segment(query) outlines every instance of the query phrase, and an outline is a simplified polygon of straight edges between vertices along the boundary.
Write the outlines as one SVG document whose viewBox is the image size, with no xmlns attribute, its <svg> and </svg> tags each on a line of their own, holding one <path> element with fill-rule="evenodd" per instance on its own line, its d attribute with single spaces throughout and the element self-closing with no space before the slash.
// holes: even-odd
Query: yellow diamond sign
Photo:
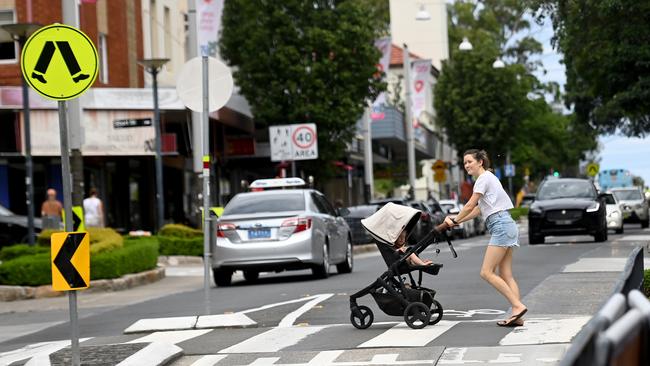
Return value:
<svg viewBox="0 0 650 366">
<path fill-rule="evenodd" d="M 595 177 L 598 174 L 599 170 L 599 165 L 596 163 L 592 163 L 594 162 L 587 164 L 586 169 L 587 175 L 591 177 Z"/>
<path fill-rule="evenodd" d="M 90 38 L 78 29 L 64 24 L 54 24 L 39 29 L 27 40 L 22 50 L 21 67 L 23 76 L 29 85 L 40 94 L 47 98 L 60 101 L 76 98 L 92 86 L 97 76 L 98 66 L 98 55 L 95 47 Z"/>
</svg>

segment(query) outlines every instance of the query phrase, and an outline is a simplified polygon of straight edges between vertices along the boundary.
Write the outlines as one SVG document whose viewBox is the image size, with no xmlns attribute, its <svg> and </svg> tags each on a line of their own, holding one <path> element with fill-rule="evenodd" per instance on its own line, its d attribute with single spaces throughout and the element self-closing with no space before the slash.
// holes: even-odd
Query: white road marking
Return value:
<svg viewBox="0 0 650 366">
<path fill-rule="evenodd" d="M 490 360 L 489 363 L 517 363 L 522 362 L 521 355 L 523 354 L 519 353 L 499 353 L 497 359 L 493 360 Z"/>
<path fill-rule="evenodd" d="M 324 351 L 320 352 L 313 358 L 307 363 L 307 366 L 319 366 L 332 364 L 336 358 L 340 356 L 345 351 L 341 350 L 334 350 L 330 351 Z"/>
<path fill-rule="evenodd" d="M 357 348 L 382 347 L 419 347 L 424 346 L 453 327 L 460 322 L 443 320 L 433 326 L 429 326 L 422 329 L 411 329 L 403 322 L 375 337 L 357 346 Z"/>
<path fill-rule="evenodd" d="M 620 238 L 616 239 L 618 240 L 623 241 L 650 241 L 650 235 L 627 235 Z"/>
<path fill-rule="evenodd" d="M 158 342 L 175 344 L 183 342 L 200 336 L 212 331 L 213 330 L 207 329 L 205 330 L 190 330 L 168 331 L 161 331 L 152 333 L 143 337 L 132 340 L 125 343 L 149 343 Z"/>
<path fill-rule="evenodd" d="M 173 344 L 161 342 L 153 342 L 137 352 L 117 364 L 117 366 L 130 366 L 153 365 L 161 365 L 165 363 L 183 352 L 181 348 Z"/>
<path fill-rule="evenodd" d="M 67 340 L 68 341 L 54 341 L 31 344 L 16 350 L 0 353 L 0 366 L 9 365 L 17 361 L 30 359 L 27 364 L 33 359 L 36 359 L 29 365 L 40 365 L 46 362 L 49 363 L 49 355 L 62 349 L 70 345 L 71 341 Z M 79 341 L 80 343 L 92 338 L 81 338 Z"/>
<path fill-rule="evenodd" d="M 242 326 L 252 326 L 257 324 L 256 322 L 244 314 L 240 313 L 233 313 L 229 314 L 220 314 L 204 316 L 199 316 L 195 326 L 196 329 L 213 328 L 225 327 Z"/>
<path fill-rule="evenodd" d="M 193 366 L 213 366 L 221 360 L 227 357 L 227 355 L 207 355 L 202 357 L 190 365 Z"/>
<path fill-rule="evenodd" d="M 319 303 L 333 296 L 333 294 L 321 294 L 313 296 L 313 299 L 302 306 L 298 309 L 290 313 L 283 318 L 278 325 L 278 327 L 291 327 L 297 318 L 308 311 L 313 307 Z"/>
<path fill-rule="evenodd" d="M 288 347 L 296 344 L 308 336 L 316 333 L 327 327 L 325 326 L 312 326 L 308 327 L 292 327 L 274 328 L 250 338 L 244 341 L 219 351 L 218 353 L 248 353 L 271 352 L 276 352 Z"/>
<path fill-rule="evenodd" d="M 268 366 L 275 365 L 275 362 L 279 360 L 281 358 L 279 357 L 262 357 L 264 358 L 259 358 L 254 361 L 247 366 Z"/>
<path fill-rule="evenodd" d="M 162 318 L 140 319 L 124 330 L 125 334 L 142 332 L 161 331 L 181 330 L 194 328 L 197 321 L 197 316 L 188 316 L 184 317 L 174 317 Z"/>
<path fill-rule="evenodd" d="M 371 362 L 371 363 L 376 364 L 395 364 L 399 355 L 400 354 L 394 353 L 390 354 L 377 354 L 372 357 Z"/>
<path fill-rule="evenodd" d="M 573 338 L 589 320 L 589 316 L 578 317 L 562 319 L 527 319 L 524 326 L 516 328 L 499 341 L 499 345 L 529 345 L 551 343 L 570 343 Z"/>
</svg>

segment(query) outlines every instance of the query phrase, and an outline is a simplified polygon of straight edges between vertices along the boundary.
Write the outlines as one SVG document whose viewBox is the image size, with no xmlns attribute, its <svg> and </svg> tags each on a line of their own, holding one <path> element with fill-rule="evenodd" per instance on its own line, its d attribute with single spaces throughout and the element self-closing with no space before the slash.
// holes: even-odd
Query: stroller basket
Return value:
<svg viewBox="0 0 650 366">
<path fill-rule="evenodd" d="M 386 292 L 371 292 L 371 294 L 378 306 L 385 314 L 393 316 L 401 316 L 404 314 L 405 308 L 402 304 L 401 298 Z M 424 288 L 414 289 L 406 288 L 406 297 L 410 303 L 415 301 L 423 303 L 429 308 L 430 308 L 433 302 L 435 294 L 434 290 Z"/>
</svg>

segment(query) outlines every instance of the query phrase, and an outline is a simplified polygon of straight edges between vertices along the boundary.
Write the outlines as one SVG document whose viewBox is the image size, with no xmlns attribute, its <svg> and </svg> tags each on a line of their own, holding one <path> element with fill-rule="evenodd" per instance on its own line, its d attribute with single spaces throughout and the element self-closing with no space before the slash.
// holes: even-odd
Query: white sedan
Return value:
<svg viewBox="0 0 650 366">
<path fill-rule="evenodd" d="M 616 234 L 620 234 L 624 232 L 623 224 L 623 212 L 620 206 L 620 204 L 616 196 L 610 193 L 606 193 L 602 195 L 606 206 L 606 217 L 608 230 L 609 229 L 615 230 Z"/>
</svg>

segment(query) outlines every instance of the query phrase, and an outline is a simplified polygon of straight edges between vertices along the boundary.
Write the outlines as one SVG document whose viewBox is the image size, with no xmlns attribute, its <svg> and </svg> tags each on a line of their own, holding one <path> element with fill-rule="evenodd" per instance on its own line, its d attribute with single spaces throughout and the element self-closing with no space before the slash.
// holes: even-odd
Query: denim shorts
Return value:
<svg viewBox="0 0 650 366">
<path fill-rule="evenodd" d="M 499 211 L 489 216 L 486 220 L 486 226 L 488 231 L 491 235 L 489 245 L 503 247 L 519 247 L 518 240 L 518 227 L 508 211 Z"/>
</svg>

